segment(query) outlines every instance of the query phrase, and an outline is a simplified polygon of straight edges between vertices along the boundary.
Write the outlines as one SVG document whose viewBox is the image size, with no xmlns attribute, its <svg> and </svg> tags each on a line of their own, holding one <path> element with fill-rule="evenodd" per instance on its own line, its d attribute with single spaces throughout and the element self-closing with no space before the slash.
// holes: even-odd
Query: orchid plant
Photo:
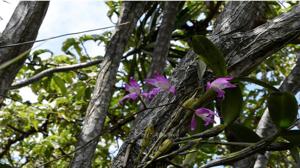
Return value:
<svg viewBox="0 0 300 168">
<path fill-rule="evenodd" d="M 151 99 L 158 94 L 158 93 L 162 91 L 166 91 L 175 95 L 176 90 L 175 87 L 176 86 L 172 86 L 169 80 L 162 75 L 158 74 L 156 74 L 153 78 L 147 79 L 145 80 L 147 84 L 154 86 L 155 88 L 152 89 L 147 95 L 149 99 Z"/>
<path fill-rule="evenodd" d="M 166 91 L 170 93 L 175 94 L 176 90 L 175 86 L 171 85 L 170 81 L 165 77 L 163 75 L 157 74 L 152 78 L 148 79 L 145 80 L 147 84 L 154 86 L 155 88 L 152 89 L 148 92 L 142 92 L 141 88 L 140 90 L 140 85 L 132 78 L 130 79 L 129 84 L 125 84 L 125 90 L 130 93 L 126 95 L 118 102 L 122 105 L 123 105 L 125 100 L 132 100 L 134 101 L 138 99 L 139 98 L 143 97 L 149 100 L 153 99 L 157 94 L 163 91 Z"/>
<path fill-rule="evenodd" d="M 217 97 L 220 98 L 224 98 L 225 91 L 224 90 L 224 89 L 229 88 L 234 88 L 237 86 L 233 84 L 229 82 L 229 81 L 233 79 L 232 77 L 221 77 L 214 80 L 214 81 L 210 83 L 210 82 L 207 83 L 207 87 L 206 90 L 212 89 L 217 93 Z"/>
<path fill-rule="evenodd" d="M 212 123 L 214 123 L 214 117 L 216 114 L 215 112 L 209 109 L 205 108 L 199 108 L 197 109 L 196 109 L 192 118 L 191 123 L 191 129 L 192 131 L 196 129 L 197 125 L 196 116 L 197 116 L 203 119 L 205 123 L 204 125 L 207 126 Z"/>
<path fill-rule="evenodd" d="M 171 85 L 170 81 L 165 77 L 163 75 L 157 74 L 152 78 L 148 79 L 145 80 L 145 82 L 150 85 L 155 87 L 148 92 L 143 92 L 140 87 L 140 86 L 137 82 L 137 81 L 132 78 L 130 78 L 129 84 L 125 84 L 125 90 L 129 93 L 122 98 L 119 102 L 122 106 L 126 100 L 131 100 L 136 101 L 137 99 L 141 99 L 142 101 L 142 97 L 143 97 L 149 100 L 153 99 L 157 94 L 163 91 L 171 93 L 175 96 L 176 90 L 175 86 Z M 217 93 L 217 97 L 223 99 L 225 94 L 225 93 L 224 89 L 229 88 L 233 88 L 237 86 L 229 82 L 234 78 L 230 77 L 220 77 L 211 82 L 209 82 L 208 81 L 206 90 L 212 89 L 213 90 Z M 217 113 L 209 109 L 201 107 L 195 110 L 191 122 L 191 130 L 195 130 L 197 125 L 196 120 L 196 116 L 197 116 L 203 119 L 205 123 L 205 126 L 209 126 L 207 125 L 214 123 L 214 117 Z"/>
<path fill-rule="evenodd" d="M 217 93 L 217 98 L 219 98 L 223 99 L 225 94 L 225 93 L 224 89 L 229 88 L 233 88 L 237 87 L 237 86 L 229 82 L 234 78 L 230 77 L 221 77 L 216 79 L 210 83 L 210 82 L 207 83 L 207 87 L 206 90 L 212 89 L 213 90 Z M 194 114 L 191 121 L 191 130 L 195 130 L 197 125 L 195 116 L 196 117 L 197 116 L 203 119 L 205 123 L 205 126 L 207 126 L 210 124 L 214 123 L 214 116 L 218 114 L 217 113 L 209 109 L 205 108 L 199 108 L 194 111 Z"/>
<path fill-rule="evenodd" d="M 132 78 L 130 78 L 129 84 L 125 84 L 125 90 L 130 93 L 126 95 L 119 101 L 119 104 L 123 105 L 125 100 L 132 100 L 134 101 L 138 99 L 138 98 L 141 94 L 141 90 L 139 85 L 136 80 L 135 80 Z"/>
</svg>

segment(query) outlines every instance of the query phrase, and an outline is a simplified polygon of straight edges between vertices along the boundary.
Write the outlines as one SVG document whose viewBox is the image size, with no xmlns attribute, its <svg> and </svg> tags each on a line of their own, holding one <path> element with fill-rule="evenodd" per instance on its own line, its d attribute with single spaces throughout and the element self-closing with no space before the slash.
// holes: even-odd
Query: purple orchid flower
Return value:
<svg viewBox="0 0 300 168">
<path fill-rule="evenodd" d="M 147 92 L 142 93 L 143 97 L 148 98 L 146 99 L 150 100 L 156 96 L 161 90 L 160 88 L 155 88 L 153 89 L 147 93 Z"/>
<path fill-rule="evenodd" d="M 149 84 L 156 87 L 156 88 L 153 89 L 148 93 L 143 94 L 149 99 L 151 99 L 155 96 L 160 92 L 163 91 L 167 91 L 173 94 L 175 94 L 176 90 L 175 86 L 172 86 L 168 79 L 163 76 L 164 75 L 156 74 L 153 78 L 144 80 Z"/>
<path fill-rule="evenodd" d="M 205 123 L 204 125 L 207 126 L 212 123 L 214 123 L 214 117 L 216 114 L 215 112 L 209 109 L 205 108 L 199 108 L 197 109 L 196 109 L 191 121 L 191 129 L 192 131 L 196 129 L 197 125 L 196 119 L 195 117 L 197 116 L 203 119 Z"/>
<path fill-rule="evenodd" d="M 224 89 L 229 88 L 234 88 L 237 86 L 233 84 L 229 82 L 229 81 L 233 79 L 232 77 L 221 77 L 219 78 L 218 78 L 212 82 L 210 83 L 209 81 L 207 84 L 207 90 L 209 89 L 213 89 L 216 93 L 217 91 L 217 97 L 219 98 L 223 98 L 225 93 L 224 90 Z"/>
<path fill-rule="evenodd" d="M 139 96 L 141 93 L 140 87 L 138 83 L 132 78 L 130 78 L 129 84 L 125 84 L 125 90 L 129 92 L 129 94 L 125 95 L 119 102 L 119 104 L 123 105 L 124 101 L 128 99 L 133 100 L 133 101 L 137 100 Z"/>
</svg>

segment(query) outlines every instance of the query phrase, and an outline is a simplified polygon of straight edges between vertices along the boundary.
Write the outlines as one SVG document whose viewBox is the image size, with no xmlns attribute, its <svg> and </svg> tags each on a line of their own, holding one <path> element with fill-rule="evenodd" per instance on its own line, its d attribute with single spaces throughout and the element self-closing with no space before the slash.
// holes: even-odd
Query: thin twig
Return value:
<svg viewBox="0 0 300 168">
<path fill-rule="evenodd" d="M 222 132 L 225 128 L 225 126 L 223 125 L 219 125 L 214 127 L 213 127 L 202 132 L 201 133 L 192 135 L 193 136 L 182 137 L 175 140 L 176 143 L 182 143 L 188 141 L 186 140 L 201 138 L 208 138 L 216 135 Z"/>
<path fill-rule="evenodd" d="M 10 88 L 11 89 L 18 89 L 22 87 L 26 86 L 35 82 L 36 82 L 44 77 L 52 75 L 53 73 L 62 72 L 70 71 L 91 66 L 96 65 L 102 62 L 104 60 L 102 59 L 98 59 L 93 61 L 88 62 L 71 65 L 63 66 L 61 67 L 51 68 L 43 71 L 25 80 L 24 80 L 12 85 Z"/>
<path fill-rule="evenodd" d="M 182 147 L 177 150 L 165 155 L 159 157 L 155 160 L 160 160 L 166 158 L 180 153 L 185 151 L 189 149 L 194 145 L 196 144 L 196 142 L 192 142 Z"/>
</svg>

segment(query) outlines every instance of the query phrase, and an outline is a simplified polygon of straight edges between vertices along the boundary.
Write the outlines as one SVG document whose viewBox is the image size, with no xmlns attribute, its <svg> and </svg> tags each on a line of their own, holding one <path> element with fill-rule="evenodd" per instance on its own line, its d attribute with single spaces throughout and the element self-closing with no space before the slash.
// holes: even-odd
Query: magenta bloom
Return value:
<svg viewBox="0 0 300 168">
<path fill-rule="evenodd" d="M 205 108 L 200 108 L 196 109 L 191 121 L 191 130 L 195 130 L 197 126 L 197 124 L 195 116 L 197 116 L 203 119 L 205 123 L 205 126 L 210 125 L 208 124 L 214 123 L 214 116 L 216 115 L 215 112 L 209 109 Z"/>
<path fill-rule="evenodd" d="M 172 86 L 167 78 L 166 79 L 163 75 L 157 74 L 154 77 L 154 78 L 144 80 L 147 81 L 145 82 L 151 85 L 157 87 L 153 89 L 148 93 L 144 93 L 145 97 L 147 96 L 148 99 L 151 99 L 160 92 L 163 91 L 167 91 L 173 94 L 175 94 L 176 91 L 175 86 Z"/>
<path fill-rule="evenodd" d="M 212 82 L 210 83 L 209 81 L 207 84 L 207 90 L 209 89 L 213 89 L 216 93 L 217 91 L 217 97 L 219 98 L 223 98 L 225 93 L 224 90 L 224 89 L 229 88 L 233 88 L 237 86 L 233 84 L 229 82 L 229 81 L 233 79 L 232 77 L 221 77 L 219 78 L 218 78 Z"/>
<path fill-rule="evenodd" d="M 129 92 L 129 94 L 125 95 L 119 102 L 122 106 L 124 102 L 124 101 L 128 99 L 133 100 L 139 99 L 138 98 L 141 93 L 140 87 L 138 83 L 132 78 L 130 78 L 129 84 L 125 84 L 125 90 Z"/>
<path fill-rule="evenodd" d="M 142 93 L 143 97 L 148 98 L 146 99 L 150 100 L 154 97 L 161 91 L 160 88 L 153 88 L 150 92 L 146 93 L 148 92 Z"/>
</svg>

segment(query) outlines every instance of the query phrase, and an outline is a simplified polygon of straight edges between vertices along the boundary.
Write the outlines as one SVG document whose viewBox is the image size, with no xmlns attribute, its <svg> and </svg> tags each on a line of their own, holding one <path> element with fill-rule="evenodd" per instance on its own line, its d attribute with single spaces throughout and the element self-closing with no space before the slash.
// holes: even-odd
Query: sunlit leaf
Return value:
<svg viewBox="0 0 300 168">
<path fill-rule="evenodd" d="M 64 79 L 63 81 L 60 77 L 56 76 L 53 76 L 51 82 L 51 83 L 55 90 L 61 91 L 59 92 L 63 95 L 66 95 L 67 90 L 65 84 Z"/>
</svg>

